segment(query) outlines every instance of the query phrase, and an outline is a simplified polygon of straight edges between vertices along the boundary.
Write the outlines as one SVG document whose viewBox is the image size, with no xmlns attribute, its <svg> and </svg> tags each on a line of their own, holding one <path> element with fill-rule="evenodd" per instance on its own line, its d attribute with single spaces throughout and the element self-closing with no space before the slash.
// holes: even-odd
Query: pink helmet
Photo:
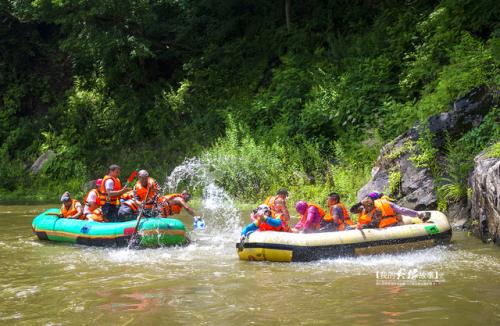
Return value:
<svg viewBox="0 0 500 326">
<path fill-rule="evenodd" d="M 304 214 L 308 206 L 308 204 L 304 201 L 297 201 L 295 205 L 296 211 L 301 214 Z"/>
<path fill-rule="evenodd" d="M 96 188 L 97 188 L 101 187 L 102 183 L 102 179 L 100 178 L 101 179 L 97 179 L 95 183 L 96 184 Z"/>
</svg>

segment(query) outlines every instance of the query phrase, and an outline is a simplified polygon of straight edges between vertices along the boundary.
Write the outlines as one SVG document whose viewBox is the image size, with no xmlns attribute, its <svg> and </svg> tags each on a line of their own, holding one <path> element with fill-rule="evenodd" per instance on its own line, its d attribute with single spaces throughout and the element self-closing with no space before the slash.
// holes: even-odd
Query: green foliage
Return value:
<svg viewBox="0 0 500 326">
<path fill-rule="evenodd" d="M 389 193 L 391 196 L 395 196 L 400 192 L 401 180 L 401 171 L 398 169 L 393 169 L 389 174 L 388 178 L 389 184 Z"/>
<path fill-rule="evenodd" d="M 284 186 L 293 189 L 297 197 L 322 201 L 327 192 L 337 190 L 349 201 L 354 202 L 356 190 L 369 178 L 369 169 L 382 145 L 430 115 L 445 110 L 451 101 L 480 85 L 494 87 L 499 85 L 498 28 L 499 7 L 486 0 L 397 3 L 393 2 L 372 2 L 312 1 L 292 3 L 292 29 L 287 31 L 283 18 L 283 3 L 259 0 L 250 2 L 205 0 L 197 1 L 98 1 L 82 2 L 39 0 L 2 2 L 0 8 L 3 18 L 0 33 L 0 189 L 32 196 L 51 196 L 65 189 L 78 192 L 79 183 L 102 176 L 107 165 L 116 162 L 126 171 L 141 165 L 160 177 L 188 156 L 198 155 L 215 162 L 220 182 L 239 198 L 259 198 Z M 426 133 L 416 145 L 410 144 L 387 155 L 391 160 L 408 150 L 417 166 L 432 167 L 436 153 L 431 144 L 431 136 Z M 488 133 L 495 134 L 494 118 L 490 117 L 460 144 L 471 142 L 479 149 L 495 141 Z M 29 175 L 27 169 L 38 156 L 50 148 L 58 154 L 37 177 Z M 470 162 L 472 151 L 456 146 L 450 149 L 451 161 Z"/>
<path fill-rule="evenodd" d="M 280 188 L 285 187 L 289 189 L 291 201 L 303 199 L 310 200 L 323 204 L 328 193 L 335 191 L 339 192 L 346 202 L 353 203 L 356 199 L 356 191 L 369 177 L 369 168 L 365 166 L 361 168 L 338 165 L 333 165 L 325 161 L 320 152 L 318 146 L 313 143 L 302 142 L 299 146 L 292 144 L 287 145 L 278 143 L 269 146 L 262 143 L 257 143 L 246 128 L 237 124 L 230 118 L 228 123 L 229 127 L 225 137 L 218 140 L 216 144 L 203 154 L 202 160 L 208 163 L 213 167 L 217 182 L 237 198 L 259 200 L 275 192 Z"/>
<path fill-rule="evenodd" d="M 469 188 L 468 185 L 468 177 L 474 166 L 474 158 L 485 148 L 493 142 L 497 142 L 485 151 L 485 155 L 488 155 L 490 149 L 494 151 L 498 146 L 498 140 L 500 137 L 500 115 L 498 109 L 494 108 L 485 118 L 480 126 L 466 133 L 459 139 L 455 141 L 448 139 L 446 151 L 446 164 L 442 172 L 442 177 L 438 179 L 437 195 L 439 204 L 442 209 L 446 208 L 448 203 L 459 201 L 468 197 Z"/>
<path fill-rule="evenodd" d="M 450 63 L 442 68 L 437 77 L 435 86 L 433 90 L 426 93 L 418 105 L 422 117 L 426 117 L 432 114 L 444 111 L 448 108 L 449 103 L 473 89 L 479 86 L 491 83 L 494 77 L 500 73 L 500 65 L 493 60 L 493 56 L 490 50 L 481 42 L 474 38 L 469 34 L 464 34 L 456 45 L 450 51 L 449 57 Z"/>
<path fill-rule="evenodd" d="M 413 155 L 411 155 L 409 159 L 413 163 L 415 167 L 422 168 L 429 168 L 433 169 L 437 168 L 435 164 L 435 160 L 438 150 L 433 147 L 432 138 L 433 137 L 431 133 L 427 127 L 423 127 L 425 128 L 421 128 L 419 137 L 416 143 L 416 149 Z"/>
<path fill-rule="evenodd" d="M 414 153 L 415 149 L 415 143 L 410 140 L 406 140 L 403 145 L 398 147 L 393 148 L 393 150 L 386 153 L 384 156 L 385 159 L 392 160 L 398 159 L 400 156 L 406 153 Z"/>
<path fill-rule="evenodd" d="M 465 191 L 460 181 L 450 178 L 443 178 L 442 181 L 447 183 L 441 186 L 437 187 L 438 207 L 439 211 L 445 211 L 447 208 L 449 203 L 457 202 L 467 197 L 467 191 Z"/>
<path fill-rule="evenodd" d="M 236 123 L 230 118 L 228 123 L 229 127 L 225 137 L 218 140 L 212 148 L 204 153 L 202 159 L 214 166 L 214 173 L 218 182 L 232 194 L 240 198 L 261 198 L 287 185 L 304 186 L 310 184 L 310 179 L 318 172 L 318 168 L 322 163 L 316 147 L 312 144 L 307 144 L 299 151 L 288 148 L 278 143 L 268 146 L 262 143 L 257 143 L 246 128 Z M 312 168 L 310 176 L 305 172 Z"/>
<path fill-rule="evenodd" d="M 498 141 L 498 142 L 488 148 L 485 152 L 484 157 L 487 158 L 500 158 L 500 141 Z"/>
</svg>

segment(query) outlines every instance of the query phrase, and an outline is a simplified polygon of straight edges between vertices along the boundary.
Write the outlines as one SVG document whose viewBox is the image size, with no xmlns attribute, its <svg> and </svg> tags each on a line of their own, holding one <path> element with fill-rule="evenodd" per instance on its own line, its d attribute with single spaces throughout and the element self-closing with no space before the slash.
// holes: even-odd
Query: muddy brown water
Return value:
<svg viewBox="0 0 500 326">
<path fill-rule="evenodd" d="M 451 245 L 407 253 L 326 260 L 309 263 L 279 263 L 239 261 L 234 246 L 239 231 L 219 228 L 207 219 L 207 230 L 189 233 L 193 241 L 188 247 L 133 250 L 114 248 L 98 248 L 38 241 L 31 231 L 31 221 L 36 215 L 52 205 L 2 206 L 0 216 L 0 325 L 279 325 L 313 324 L 318 325 L 373 325 L 390 324 L 413 325 L 500 325 L 500 248 L 485 244 L 463 232 L 455 232 Z M 188 228 L 193 228 L 188 216 L 181 216 Z"/>
</svg>

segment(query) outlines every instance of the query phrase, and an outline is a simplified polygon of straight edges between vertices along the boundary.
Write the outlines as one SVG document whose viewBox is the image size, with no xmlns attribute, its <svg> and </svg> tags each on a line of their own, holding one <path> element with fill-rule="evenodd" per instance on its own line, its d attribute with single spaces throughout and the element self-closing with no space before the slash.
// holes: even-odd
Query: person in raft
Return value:
<svg viewBox="0 0 500 326">
<path fill-rule="evenodd" d="M 301 216 L 300 221 L 292 228 L 292 232 L 299 233 L 306 233 L 317 232 L 320 228 L 321 222 L 326 215 L 323 209 L 319 205 L 312 203 L 308 203 L 304 201 L 298 201 L 295 206 L 296 210 Z"/>
<path fill-rule="evenodd" d="M 95 183 L 95 188 L 90 190 L 84 198 L 84 204 L 83 215 L 86 220 L 101 222 L 107 221 L 104 219 L 101 207 L 101 202 L 104 202 L 105 196 L 99 192 L 102 183 L 102 179 L 97 179 Z"/>
<path fill-rule="evenodd" d="M 282 225 L 285 231 L 289 231 L 290 229 L 288 225 L 290 218 L 289 212 L 287 208 L 286 201 L 288 197 L 288 191 L 282 187 L 275 196 L 269 196 L 263 203 L 270 208 L 272 216 L 275 218 L 279 217 L 282 221 Z"/>
<path fill-rule="evenodd" d="M 191 199 L 191 195 L 186 189 L 182 193 L 178 194 L 170 194 L 162 196 L 157 199 L 157 207 L 160 211 L 162 217 L 166 217 L 171 216 L 175 214 L 179 214 L 183 208 L 194 218 L 195 222 L 201 219 L 201 217 L 196 215 L 195 211 L 189 206 L 187 202 Z"/>
<path fill-rule="evenodd" d="M 131 189 L 127 187 L 122 187 L 120 179 L 118 178 L 120 174 L 120 168 L 117 164 L 113 164 L 109 166 L 107 175 L 102 178 L 102 183 L 100 188 L 100 192 L 104 195 L 104 201 L 105 202 L 101 203 L 102 207 L 102 211 L 104 215 L 109 221 L 113 222 L 117 221 L 118 217 L 118 212 L 120 204 L 120 196 L 125 193 Z"/>
<path fill-rule="evenodd" d="M 258 208 L 253 211 L 251 215 L 252 222 L 243 228 L 241 234 L 240 241 L 244 240 L 249 234 L 258 230 L 261 231 L 283 231 L 282 220 L 278 217 L 275 218 L 272 216 L 270 207 L 265 204 L 261 204 Z"/>
<path fill-rule="evenodd" d="M 121 221 L 126 221 L 131 220 L 136 218 L 139 210 L 139 208 L 141 205 L 141 201 L 140 201 L 136 199 L 132 196 L 132 197 L 123 201 L 121 201 L 120 206 L 118 212 L 118 220 Z"/>
<path fill-rule="evenodd" d="M 83 216 L 82 215 L 83 212 L 81 203 L 77 200 L 76 199 L 72 199 L 70 193 L 68 192 L 64 192 L 59 200 L 63 203 L 60 209 L 61 212 L 60 217 L 70 219 L 79 219 Z"/>
<path fill-rule="evenodd" d="M 398 205 L 392 202 L 386 197 L 375 192 L 373 192 L 361 201 L 361 206 L 357 205 L 357 209 L 360 213 L 358 219 L 358 229 L 367 228 L 382 228 L 396 226 L 403 224 L 401 215 L 419 218 L 421 221 L 425 222 L 430 218 L 430 214 L 415 211 Z"/>
<path fill-rule="evenodd" d="M 343 231 L 350 228 L 350 226 L 354 224 L 350 218 L 349 214 L 345 206 L 341 201 L 338 193 L 333 192 L 328 195 L 327 204 L 329 208 L 329 213 L 324 216 L 320 223 L 320 227 L 319 231 L 322 232 Z"/>
<path fill-rule="evenodd" d="M 104 216 L 104 215 L 101 208 L 96 202 L 89 202 L 88 207 L 88 208 L 84 214 L 86 220 L 88 220 L 98 222 L 109 222 Z"/>
<path fill-rule="evenodd" d="M 159 194 L 160 188 L 156 180 L 149 176 L 148 171 L 144 170 L 140 170 L 138 173 L 138 179 L 133 189 L 134 199 L 139 203 L 143 203 L 144 215 L 147 216 L 151 216 L 152 209 L 156 203 L 157 198 Z"/>
</svg>

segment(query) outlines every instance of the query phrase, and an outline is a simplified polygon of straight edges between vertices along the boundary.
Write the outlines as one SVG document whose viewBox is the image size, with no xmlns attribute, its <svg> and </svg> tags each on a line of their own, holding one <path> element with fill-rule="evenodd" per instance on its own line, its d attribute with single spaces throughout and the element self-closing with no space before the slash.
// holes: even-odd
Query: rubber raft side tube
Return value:
<svg viewBox="0 0 500 326">
<path fill-rule="evenodd" d="M 431 240 L 436 244 L 445 244 L 449 242 L 452 235 L 452 230 L 447 231 L 436 235 L 430 235 L 417 237 L 386 240 L 381 240 L 350 244 L 343 244 L 319 246 L 301 246 L 281 244 L 265 243 L 245 243 L 243 246 L 244 249 L 269 249 L 287 251 L 292 251 L 291 262 L 305 262 L 324 259 L 343 257 L 356 256 L 356 249 L 369 248 L 392 245 L 416 244 L 419 242 Z M 239 245 L 237 243 L 236 248 L 238 249 Z M 274 261 L 272 258 L 268 260 Z"/>
<path fill-rule="evenodd" d="M 91 221 L 65 219 L 61 219 L 51 215 L 51 213 L 57 213 L 58 209 L 50 209 L 36 217 L 33 221 L 32 226 L 33 233 L 41 240 L 45 240 L 74 243 L 85 245 L 98 246 L 127 246 L 132 235 L 135 229 L 136 221 L 134 220 L 126 222 L 108 223 L 102 223 Z M 183 223 L 177 219 L 155 218 L 148 218 L 142 220 L 140 224 L 140 230 L 141 245 L 151 246 L 158 245 L 178 245 L 187 243 L 188 241 L 185 235 L 185 228 Z"/>
<path fill-rule="evenodd" d="M 282 261 L 291 262 L 308 261 L 345 256 L 353 256 L 366 254 L 395 252 L 428 247 L 438 244 L 446 244 L 451 240 L 452 232 L 448 221 L 445 215 L 437 211 L 432 211 L 430 223 L 410 224 L 411 218 L 406 219 L 407 225 L 384 229 L 367 229 L 363 231 L 356 230 L 336 232 L 297 234 L 284 233 L 268 231 L 264 232 L 256 232 L 250 235 L 243 244 L 236 244 L 237 252 L 241 260 L 255 260 Z"/>
</svg>

